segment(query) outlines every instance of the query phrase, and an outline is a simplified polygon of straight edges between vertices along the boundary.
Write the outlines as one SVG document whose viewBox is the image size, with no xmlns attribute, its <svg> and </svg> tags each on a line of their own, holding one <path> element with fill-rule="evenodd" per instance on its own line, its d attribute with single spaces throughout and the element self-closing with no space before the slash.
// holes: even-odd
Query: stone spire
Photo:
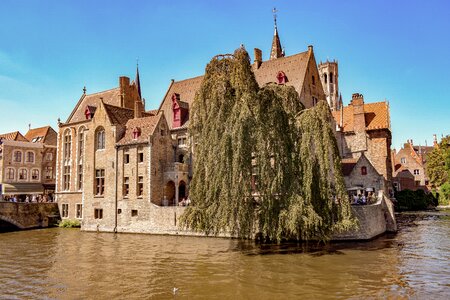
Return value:
<svg viewBox="0 0 450 300">
<path fill-rule="evenodd" d="M 140 80 L 139 76 L 138 61 L 137 64 L 136 75 L 135 82 L 136 86 L 139 96 L 140 99 L 142 99 L 141 93 Z"/>
<path fill-rule="evenodd" d="M 281 45 L 281 44 L 278 33 L 277 26 L 277 17 L 276 12 L 277 12 L 276 8 L 273 9 L 274 21 L 274 34 L 271 51 L 270 56 L 270 60 L 279 58 L 284 56 L 284 51 Z"/>
</svg>

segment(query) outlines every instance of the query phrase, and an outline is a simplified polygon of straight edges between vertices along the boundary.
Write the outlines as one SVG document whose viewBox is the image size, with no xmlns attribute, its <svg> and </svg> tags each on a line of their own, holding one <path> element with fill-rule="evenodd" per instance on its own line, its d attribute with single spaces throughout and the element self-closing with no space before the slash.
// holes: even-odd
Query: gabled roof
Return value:
<svg viewBox="0 0 450 300">
<path fill-rule="evenodd" d="M 291 56 L 283 57 L 262 62 L 258 68 L 253 64 L 253 69 L 256 80 L 260 87 L 273 82 L 277 82 L 277 76 L 280 71 L 284 72 L 287 78 L 286 85 L 293 86 L 300 95 L 301 93 L 312 52 L 308 50 Z M 179 98 L 182 102 L 186 102 L 191 108 L 195 97 L 196 93 L 200 88 L 203 78 L 203 76 L 196 77 L 179 81 L 173 81 L 170 85 L 158 110 L 170 110 L 172 101 L 171 98 L 174 93 L 179 94 Z M 165 114 L 170 128 L 172 125 L 171 114 Z"/>
<path fill-rule="evenodd" d="M 387 129 L 390 130 L 389 106 L 387 102 L 377 102 L 373 103 L 364 103 L 364 111 L 366 131 L 367 130 Z M 354 108 L 351 104 L 343 108 L 343 132 L 350 132 L 354 130 Z M 341 110 L 337 110 L 332 112 L 334 118 L 337 124 L 341 124 Z"/>
<path fill-rule="evenodd" d="M 46 126 L 44 127 L 43 127 L 31 129 L 27 132 L 25 136 L 27 140 L 28 140 L 31 142 L 40 142 L 44 143 L 48 133 L 51 128 L 50 126 Z"/>
<path fill-rule="evenodd" d="M 104 103 L 117 106 L 120 105 L 120 88 L 118 87 L 113 89 L 91 94 L 83 94 L 65 123 L 71 123 L 75 122 L 84 121 L 86 117 L 84 113 L 87 106 L 94 107 L 98 107 L 103 99 Z"/>
<path fill-rule="evenodd" d="M 159 114 L 155 116 L 149 116 L 141 118 L 137 118 L 129 119 L 126 125 L 126 129 L 124 135 L 116 144 L 121 146 L 135 144 L 144 143 L 149 141 L 149 136 L 152 135 L 163 114 Z M 134 140 L 133 136 L 133 132 L 137 127 L 140 131 L 140 136 Z"/>
<path fill-rule="evenodd" d="M 109 119 L 113 125 L 125 125 L 130 118 L 131 120 L 134 116 L 134 112 L 132 109 L 124 108 L 112 105 L 107 104 L 103 103 L 104 107 L 107 115 L 108 115 Z"/>
<path fill-rule="evenodd" d="M 22 141 L 27 142 L 30 140 L 27 140 L 19 131 L 15 131 L 13 132 L 2 134 L 0 134 L 0 139 L 16 141 Z"/>
</svg>

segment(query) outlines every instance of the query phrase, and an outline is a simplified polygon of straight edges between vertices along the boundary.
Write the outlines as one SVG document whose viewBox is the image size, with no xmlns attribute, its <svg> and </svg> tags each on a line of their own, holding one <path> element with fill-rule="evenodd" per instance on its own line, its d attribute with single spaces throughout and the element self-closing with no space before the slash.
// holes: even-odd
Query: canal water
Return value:
<svg viewBox="0 0 450 300">
<path fill-rule="evenodd" d="M 361 243 L 337 243 L 324 246 L 310 245 L 257 245 L 253 243 L 226 239 L 125 234 L 87 233 L 74 229 L 50 229 L 4 233 L 0 234 L 0 299 L 266 299 L 450 299 L 450 211 L 413 213 L 399 216 L 400 230 L 397 235 L 386 235 L 369 242 Z"/>
</svg>

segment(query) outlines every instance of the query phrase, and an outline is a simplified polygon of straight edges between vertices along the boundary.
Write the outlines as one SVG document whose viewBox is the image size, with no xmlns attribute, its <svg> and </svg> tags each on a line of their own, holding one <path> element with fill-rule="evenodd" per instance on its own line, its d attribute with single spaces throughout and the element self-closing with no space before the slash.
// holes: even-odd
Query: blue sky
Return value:
<svg viewBox="0 0 450 300">
<path fill-rule="evenodd" d="M 231 52 L 243 43 L 252 56 L 254 47 L 262 49 L 264 59 L 268 58 L 273 32 L 272 7 L 277 7 L 280 38 L 288 56 L 306 50 L 309 44 L 313 44 L 317 61 L 336 58 L 339 62 L 339 82 L 345 105 L 350 101 L 352 92 L 364 93 L 366 102 L 389 100 L 390 105 L 394 147 L 398 149 L 405 140 L 412 138 L 416 144 L 432 144 L 432 134 L 450 134 L 450 1 L 420 1 L 416 0 L 376 1 L 355 0 L 335 1 L 322 0 L 284 1 L 234 1 L 127 1 L 1 0 L 0 8 L 0 133 L 18 130 L 25 133 L 30 122 L 33 128 L 49 124 L 55 128 L 58 117 L 65 120 L 81 95 L 83 86 L 91 93 L 116 87 L 120 75 L 134 78 L 136 58 L 139 58 L 142 92 L 147 101 L 147 109 L 157 108 L 172 78 L 178 80 L 201 75 L 207 62 L 216 54 Z"/>
</svg>

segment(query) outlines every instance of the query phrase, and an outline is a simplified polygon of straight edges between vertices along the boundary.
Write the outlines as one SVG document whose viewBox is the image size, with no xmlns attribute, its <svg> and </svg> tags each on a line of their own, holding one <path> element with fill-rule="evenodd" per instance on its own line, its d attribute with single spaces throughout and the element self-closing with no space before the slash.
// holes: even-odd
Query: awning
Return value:
<svg viewBox="0 0 450 300">
<path fill-rule="evenodd" d="M 4 183 L 2 185 L 2 193 L 5 194 L 18 194 L 16 195 L 25 194 L 41 194 L 44 192 L 44 188 L 42 184 L 38 183 L 16 183 L 12 184 Z"/>
</svg>

